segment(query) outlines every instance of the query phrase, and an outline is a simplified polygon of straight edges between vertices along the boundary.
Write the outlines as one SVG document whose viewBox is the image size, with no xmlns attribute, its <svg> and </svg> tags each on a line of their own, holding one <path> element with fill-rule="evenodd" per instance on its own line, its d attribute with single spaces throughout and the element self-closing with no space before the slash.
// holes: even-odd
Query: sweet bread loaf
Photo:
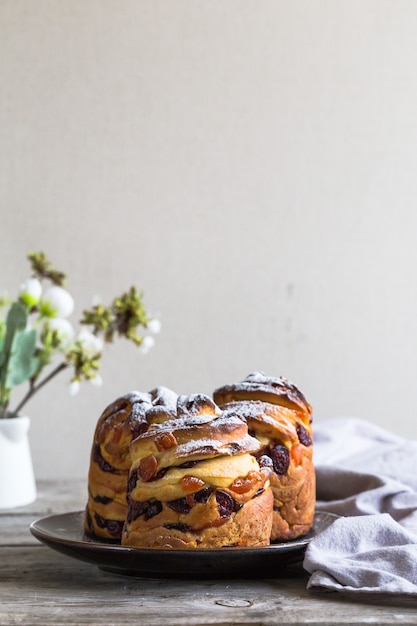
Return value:
<svg viewBox="0 0 417 626">
<path fill-rule="evenodd" d="M 271 541 L 279 541 L 292 539 L 306 534 L 313 524 L 315 505 L 315 472 L 312 460 L 313 440 L 311 423 L 312 419 L 312 408 L 298 388 L 285 378 L 268 377 L 260 372 L 254 372 L 241 382 L 222 386 L 214 391 L 213 400 L 224 410 L 233 410 L 245 418 L 250 433 L 260 441 L 260 449 L 252 453 L 256 456 L 267 455 L 271 460 L 273 471 L 270 479 L 274 500 Z"/>
<path fill-rule="evenodd" d="M 131 463 L 129 448 L 131 441 L 148 429 L 147 412 L 158 412 L 163 405 L 165 413 L 176 406 L 177 394 L 164 387 L 157 387 L 149 393 L 134 391 L 128 393 L 115 400 L 104 410 L 96 425 L 91 451 L 88 478 L 88 500 L 85 513 L 84 529 L 89 534 L 103 539 L 120 540 L 122 530 L 126 515 L 127 505 L 126 497 L 127 481 Z"/>
<path fill-rule="evenodd" d="M 196 394 L 191 396 L 179 396 L 175 416 L 169 411 L 160 411 L 149 427 L 132 442 L 130 448 L 131 466 L 128 484 L 128 509 L 121 540 L 123 546 L 184 549 L 193 548 L 216 548 L 224 546 L 260 546 L 269 544 L 271 531 L 273 498 L 269 480 L 272 471 L 268 463 L 264 466 L 254 455 L 261 447 L 259 441 L 248 433 L 247 424 L 234 409 L 222 411 L 208 396 Z"/>
</svg>

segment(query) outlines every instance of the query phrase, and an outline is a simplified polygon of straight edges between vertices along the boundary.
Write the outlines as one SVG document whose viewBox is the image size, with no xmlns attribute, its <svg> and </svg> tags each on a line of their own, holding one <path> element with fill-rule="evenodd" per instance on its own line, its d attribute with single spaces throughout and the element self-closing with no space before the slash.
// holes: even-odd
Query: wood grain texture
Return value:
<svg viewBox="0 0 417 626">
<path fill-rule="evenodd" d="M 50 485 L 42 484 L 38 501 L 29 507 L 9 512 L 0 512 L 0 625 L 29 624 L 34 626 L 69 625 L 111 626 L 137 623 L 152 626 L 167 624 L 171 626 L 241 625 L 308 624 L 332 625 L 339 624 L 417 624 L 417 603 L 409 599 L 399 599 L 396 605 L 389 605 L 379 598 L 364 598 L 359 603 L 334 593 L 312 593 L 306 590 L 308 575 L 299 566 L 283 573 L 282 577 L 271 580 L 226 580 L 222 581 L 164 580 L 143 579 L 112 574 L 101 570 L 97 567 L 60 554 L 33 539 L 28 529 L 29 522 L 44 514 L 82 509 L 85 498 L 84 485 Z"/>
</svg>

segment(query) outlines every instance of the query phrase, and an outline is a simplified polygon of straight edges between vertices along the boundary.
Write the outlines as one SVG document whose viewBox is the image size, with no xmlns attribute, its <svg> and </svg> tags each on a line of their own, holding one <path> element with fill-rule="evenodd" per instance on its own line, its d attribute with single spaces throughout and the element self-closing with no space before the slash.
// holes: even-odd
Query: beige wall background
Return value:
<svg viewBox="0 0 417 626">
<path fill-rule="evenodd" d="M 28 273 L 27 251 L 43 249 L 58 268 L 68 271 L 67 286 L 77 302 L 73 323 L 98 293 L 105 303 L 134 283 L 144 294 L 148 310 L 160 318 L 163 327 L 154 349 L 145 357 L 124 341 L 107 349 L 103 361 L 104 387 L 84 386 L 77 397 L 69 397 L 66 373 L 42 391 L 26 408 L 32 418 L 31 443 L 37 477 L 86 476 L 93 429 L 103 408 L 122 393 L 165 385 L 180 393 L 211 392 L 217 385 L 241 379 L 256 368 L 292 379 L 312 403 L 316 421 L 353 414 L 410 438 L 417 438 L 416 380 L 417 372 L 417 199 L 417 2 L 402 0 L 0 0 L 0 257 L 0 289 L 13 295 Z"/>
</svg>

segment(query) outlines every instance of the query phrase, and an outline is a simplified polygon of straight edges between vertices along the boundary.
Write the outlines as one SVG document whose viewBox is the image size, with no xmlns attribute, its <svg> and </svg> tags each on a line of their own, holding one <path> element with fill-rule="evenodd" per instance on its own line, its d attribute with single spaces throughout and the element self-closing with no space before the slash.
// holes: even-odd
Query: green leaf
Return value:
<svg viewBox="0 0 417 626">
<path fill-rule="evenodd" d="M 11 306 L 6 319 L 6 331 L 2 348 L 0 355 L 0 386 L 4 389 L 9 389 L 31 378 L 37 370 L 38 362 L 34 355 L 36 347 L 36 334 L 35 330 L 26 330 L 27 320 L 27 312 L 25 307 L 19 302 L 14 302 Z"/>
<path fill-rule="evenodd" d="M 8 367 L 8 363 L 11 353 L 15 335 L 17 332 L 25 329 L 27 322 L 27 312 L 23 304 L 15 301 L 11 306 L 8 313 L 6 321 L 6 331 L 2 348 L 0 355 L 0 385 L 4 385 L 7 375 Z"/>
<path fill-rule="evenodd" d="M 6 387 L 11 388 L 24 382 L 32 377 L 36 373 L 39 363 L 38 359 L 34 356 L 36 348 L 36 334 L 35 330 L 16 331 L 9 359 L 6 382 Z"/>
</svg>

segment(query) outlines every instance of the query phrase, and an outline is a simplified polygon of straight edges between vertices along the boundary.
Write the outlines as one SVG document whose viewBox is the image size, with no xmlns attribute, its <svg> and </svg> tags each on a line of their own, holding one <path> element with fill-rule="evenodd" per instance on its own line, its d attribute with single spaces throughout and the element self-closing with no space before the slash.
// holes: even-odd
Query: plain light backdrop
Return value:
<svg viewBox="0 0 417 626">
<path fill-rule="evenodd" d="M 165 385 L 180 393 L 211 393 L 216 386 L 241 379 L 254 370 L 288 377 L 300 387 L 313 406 L 315 421 L 348 414 L 363 418 L 409 438 L 417 438 L 416 380 L 417 376 L 417 2 L 411 0 L 47 0 L 0 0 L 0 290 L 13 296 L 28 273 L 27 251 L 43 249 L 54 264 L 68 274 L 67 286 L 77 302 L 73 323 L 98 294 L 105 303 L 134 284 L 143 293 L 147 308 L 163 322 L 155 347 L 146 357 L 122 340 L 104 351 L 101 388 L 84 385 L 77 397 L 69 397 L 66 373 L 42 390 L 25 409 L 32 419 L 31 444 L 37 478 L 86 476 L 94 425 L 105 406 L 124 392 Z"/>
</svg>

